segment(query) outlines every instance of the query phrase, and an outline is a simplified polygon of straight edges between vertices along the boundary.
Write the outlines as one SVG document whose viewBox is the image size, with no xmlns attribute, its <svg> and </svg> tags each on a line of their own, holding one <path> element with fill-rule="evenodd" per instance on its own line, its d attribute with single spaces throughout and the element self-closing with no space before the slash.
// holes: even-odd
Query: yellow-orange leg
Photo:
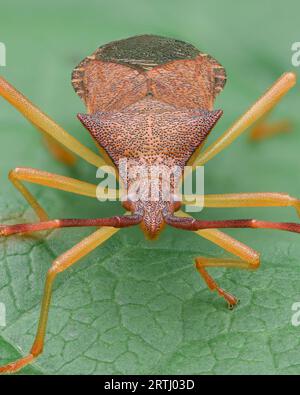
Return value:
<svg viewBox="0 0 300 395">
<path fill-rule="evenodd" d="M 251 128 L 249 135 L 249 139 L 253 141 L 259 141 L 273 136 L 280 133 L 287 133 L 291 131 L 292 127 L 291 123 L 287 120 L 282 120 L 273 122 L 267 121 L 264 118 L 262 121 L 257 123 L 253 128 Z"/>
<path fill-rule="evenodd" d="M 204 207 L 213 208 L 227 208 L 250 207 L 294 207 L 296 210 L 298 215 L 300 216 L 300 200 L 285 193 L 267 192 L 261 192 L 257 193 L 246 193 L 224 194 L 216 194 L 204 195 Z M 194 198 L 194 203 L 190 201 L 192 201 L 192 196 L 187 196 L 187 200 L 182 202 L 185 204 L 192 205 L 197 203 L 197 201 L 201 201 L 200 196 L 198 199 Z"/>
<path fill-rule="evenodd" d="M 48 220 L 48 215 L 32 194 L 23 184 L 24 181 L 41 185 L 77 194 L 96 198 L 96 192 L 98 197 L 105 197 L 109 196 L 105 193 L 102 194 L 100 188 L 95 185 L 86 182 L 71 178 L 31 168 L 16 168 L 9 173 L 9 178 L 13 184 L 21 193 L 36 213 L 41 221 L 45 221 Z M 112 190 L 111 192 L 112 196 L 118 192 Z"/>
<path fill-rule="evenodd" d="M 32 362 L 38 355 L 42 353 L 44 344 L 47 323 L 53 283 L 57 275 L 65 270 L 99 246 L 116 233 L 119 229 L 107 227 L 109 228 L 101 228 L 84 239 L 62 255 L 55 259 L 50 269 L 48 270 L 46 280 L 43 299 L 41 309 L 37 333 L 33 344 L 29 354 L 16 361 L 0 367 L 0 373 L 13 373 L 21 369 Z"/>
<path fill-rule="evenodd" d="M 247 111 L 226 131 L 213 143 L 196 157 L 193 163 L 194 166 L 199 166 L 204 164 L 232 143 L 236 138 L 257 121 L 267 114 L 296 83 L 296 77 L 295 73 L 289 72 L 283 74 Z"/>
<path fill-rule="evenodd" d="M 61 144 L 57 143 L 57 141 L 50 136 L 45 133 L 43 133 L 44 137 L 44 142 L 49 151 L 53 156 L 54 158 L 63 163 L 70 166 L 74 165 L 76 162 L 76 158 L 74 154 L 64 148 Z"/>
<path fill-rule="evenodd" d="M 98 155 L 86 147 L 71 135 L 44 113 L 23 95 L 18 91 L 2 77 L 0 77 L 0 95 L 12 105 L 26 118 L 39 130 L 45 133 L 49 136 L 51 141 L 50 143 L 53 150 L 58 154 L 62 151 L 62 146 L 95 166 L 98 167 L 105 165 L 105 161 Z M 65 151 L 64 152 L 65 157 L 70 154 Z"/>
<path fill-rule="evenodd" d="M 254 270 L 258 268 L 260 264 L 260 254 L 246 245 L 217 229 L 205 229 L 194 232 L 198 235 L 214 243 L 237 257 L 238 259 L 233 258 L 227 259 L 221 259 L 202 257 L 197 257 L 195 260 L 196 267 L 199 273 L 202 277 L 211 291 L 215 291 L 227 301 L 229 308 L 234 307 L 239 300 L 234 296 L 220 287 L 214 279 L 209 274 L 206 269 L 209 267 L 220 267 L 244 269 L 250 269 Z M 178 216 L 185 217 L 189 217 L 189 215 L 179 210 Z"/>
</svg>

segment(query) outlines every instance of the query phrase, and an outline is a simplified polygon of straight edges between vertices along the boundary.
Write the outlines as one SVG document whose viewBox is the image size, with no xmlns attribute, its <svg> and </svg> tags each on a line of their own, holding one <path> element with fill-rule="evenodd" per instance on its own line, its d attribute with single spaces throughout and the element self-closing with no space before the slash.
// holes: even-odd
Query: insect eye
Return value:
<svg viewBox="0 0 300 395">
<path fill-rule="evenodd" d="M 135 203 L 137 199 L 136 195 L 132 194 L 128 194 L 122 198 L 125 199 L 122 204 L 125 209 L 130 211 L 134 211 L 135 207 Z"/>
</svg>

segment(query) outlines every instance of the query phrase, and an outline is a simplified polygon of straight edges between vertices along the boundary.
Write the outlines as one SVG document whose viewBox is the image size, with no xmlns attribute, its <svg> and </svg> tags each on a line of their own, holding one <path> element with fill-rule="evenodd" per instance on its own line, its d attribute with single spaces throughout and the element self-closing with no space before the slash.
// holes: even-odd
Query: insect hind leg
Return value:
<svg viewBox="0 0 300 395">
<path fill-rule="evenodd" d="M 214 142 L 203 151 L 200 152 L 197 158 L 195 158 L 193 165 L 196 166 L 203 165 L 228 146 L 247 129 L 252 126 L 263 117 L 270 112 L 271 109 L 279 103 L 282 98 L 296 83 L 296 77 L 295 73 L 289 72 L 283 74 L 245 113 L 239 118 Z"/>
<path fill-rule="evenodd" d="M 106 164 L 103 159 L 81 143 L 71 135 L 44 113 L 28 99 L 18 91 L 2 77 L 0 75 L 0 95 L 12 105 L 40 131 L 48 135 L 52 151 L 54 150 L 56 156 L 61 154 L 64 159 L 62 160 L 74 160 L 73 154 L 75 154 L 94 166 L 99 167 Z"/>
<path fill-rule="evenodd" d="M 268 120 L 271 111 L 261 118 L 255 125 L 250 128 L 249 135 L 249 141 L 260 141 L 274 136 L 283 133 L 287 133 L 291 131 L 293 127 L 292 123 L 287 119 L 283 119 L 276 121 L 272 121 Z"/>
</svg>

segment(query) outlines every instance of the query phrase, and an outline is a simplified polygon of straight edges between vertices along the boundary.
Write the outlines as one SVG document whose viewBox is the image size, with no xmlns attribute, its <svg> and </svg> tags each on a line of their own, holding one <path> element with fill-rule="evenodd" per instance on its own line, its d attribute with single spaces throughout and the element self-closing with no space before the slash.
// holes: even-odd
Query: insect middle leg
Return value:
<svg viewBox="0 0 300 395">
<path fill-rule="evenodd" d="M 267 192 L 259 192 L 257 193 L 244 193 L 222 194 L 216 194 L 204 195 L 204 207 L 213 208 L 226 208 L 249 207 L 294 207 L 300 217 L 300 200 L 285 193 Z M 187 200 L 183 202 L 189 205 L 194 205 L 191 202 L 192 196 L 189 196 Z M 194 199 L 196 203 L 198 199 Z"/>
<path fill-rule="evenodd" d="M 0 77 L 0 95 L 12 105 L 40 131 L 48 135 L 48 142 L 50 142 L 51 147 L 54 151 L 56 156 L 61 154 L 66 160 L 67 156 L 70 160 L 70 151 L 97 167 L 102 166 L 106 164 L 104 160 L 77 140 L 49 117 L 18 91 L 2 77 Z M 64 147 L 68 150 L 66 151 L 61 147 Z"/>
<path fill-rule="evenodd" d="M 227 301 L 227 302 L 230 309 L 238 303 L 238 299 L 230 293 L 220 287 L 210 274 L 207 272 L 207 268 L 218 267 L 233 268 L 255 270 L 260 266 L 260 254 L 251 248 L 221 231 L 217 229 L 204 229 L 194 232 L 198 235 L 212 242 L 237 257 L 238 258 L 211 258 L 200 256 L 195 259 L 195 265 L 197 270 L 204 280 L 211 291 L 215 291 Z M 181 211 L 178 212 L 178 216 L 189 216 Z"/>
<path fill-rule="evenodd" d="M 48 220 L 48 215 L 41 205 L 37 201 L 37 200 L 23 184 L 24 181 L 41 185 L 77 194 L 96 198 L 96 196 L 106 198 L 108 198 L 107 193 L 101 194 L 101 190 L 97 186 L 83 181 L 36 169 L 30 168 L 17 168 L 9 172 L 9 178 L 13 184 L 21 193 L 33 209 L 41 221 L 45 221 Z M 116 196 L 118 192 L 114 190 L 110 190 L 111 197 Z"/>
<path fill-rule="evenodd" d="M 50 269 L 48 270 L 46 280 L 43 299 L 41 309 L 37 333 L 33 344 L 29 354 L 16 361 L 0 367 L 0 373 L 13 373 L 21 369 L 32 362 L 38 355 L 42 353 L 44 344 L 47 323 L 53 283 L 58 273 L 61 273 L 99 246 L 116 233 L 119 229 L 108 227 L 106 228 L 100 228 L 54 260 Z"/>
<path fill-rule="evenodd" d="M 194 161 L 194 166 L 198 166 L 204 164 L 232 143 L 236 138 L 257 121 L 267 114 L 296 83 L 296 74 L 289 72 L 283 74 L 261 97 L 226 131 L 213 143 L 209 147 L 199 154 L 197 158 Z"/>
</svg>

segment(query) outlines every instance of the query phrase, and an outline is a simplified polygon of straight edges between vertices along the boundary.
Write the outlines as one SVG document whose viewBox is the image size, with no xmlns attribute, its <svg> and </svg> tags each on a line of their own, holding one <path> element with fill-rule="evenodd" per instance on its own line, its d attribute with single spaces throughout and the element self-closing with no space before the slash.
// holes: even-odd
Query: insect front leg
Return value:
<svg viewBox="0 0 300 395">
<path fill-rule="evenodd" d="M 249 248 L 249 255 L 246 260 L 236 259 L 221 259 L 202 257 L 197 257 L 195 260 L 195 264 L 196 268 L 206 283 L 208 287 L 211 291 L 215 291 L 226 300 L 230 309 L 231 309 L 238 303 L 238 299 L 236 297 L 219 286 L 217 283 L 210 275 L 207 271 L 207 268 L 214 267 L 233 268 L 254 270 L 258 268 L 260 264 L 259 254 L 255 251 Z M 239 250 L 236 250 L 237 255 L 238 254 Z M 234 243 L 235 241 L 231 241 Z M 230 247 L 230 245 L 227 246 Z"/>
<path fill-rule="evenodd" d="M 101 228 L 84 239 L 62 255 L 55 259 L 50 269 L 48 270 L 46 279 L 43 299 L 41 309 L 37 333 L 33 344 L 29 354 L 23 357 L 18 360 L 0 367 L 0 373 L 13 373 L 21 369 L 32 362 L 37 356 L 41 354 L 43 350 L 47 324 L 50 303 L 53 283 L 57 275 L 65 270 L 99 246 L 116 233 L 119 229 L 108 227 L 110 228 Z"/>
<path fill-rule="evenodd" d="M 195 231 L 196 234 L 210 241 L 235 256 L 232 258 L 210 258 L 202 256 L 195 258 L 195 266 L 201 276 L 204 280 L 211 291 L 215 291 L 227 301 L 229 308 L 233 307 L 238 303 L 238 299 L 233 295 L 222 288 L 218 284 L 207 271 L 207 268 L 216 267 L 235 268 L 242 269 L 255 270 L 259 268 L 260 264 L 260 254 L 250 247 L 228 235 L 227 234 L 216 229 L 203 229 L 201 230 Z M 189 215 L 179 210 L 178 216 L 183 217 L 189 217 Z"/>
<path fill-rule="evenodd" d="M 237 257 L 238 258 L 221 259 L 202 257 L 196 257 L 195 262 L 196 268 L 204 280 L 211 291 L 215 291 L 227 301 L 229 308 L 234 307 L 239 300 L 234 296 L 220 287 L 212 277 L 207 273 L 207 268 L 216 267 L 234 268 L 256 270 L 260 264 L 260 257 L 259 253 L 242 243 L 228 235 L 216 229 L 206 229 L 208 230 L 195 231 L 198 235 L 207 239 L 216 244 Z"/>
</svg>

